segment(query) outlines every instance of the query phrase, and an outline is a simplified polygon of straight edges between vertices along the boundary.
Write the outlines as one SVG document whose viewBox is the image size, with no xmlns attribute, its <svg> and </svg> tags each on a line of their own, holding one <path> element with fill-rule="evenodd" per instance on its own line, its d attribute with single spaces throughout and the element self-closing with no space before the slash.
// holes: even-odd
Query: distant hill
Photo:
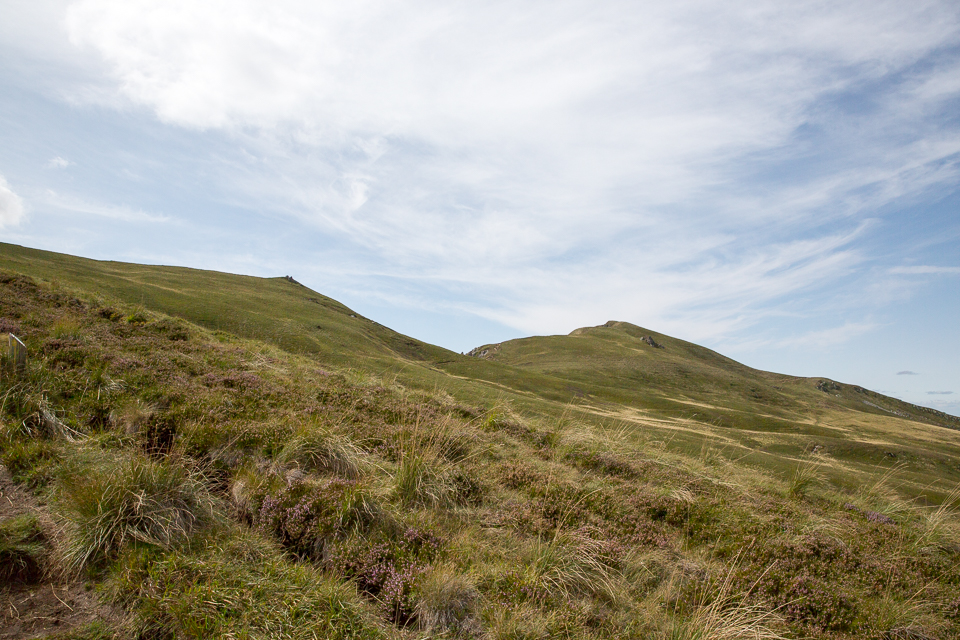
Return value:
<svg viewBox="0 0 960 640">
<path fill-rule="evenodd" d="M 714 419 L 723 420 L 724 409 L 739 413 L 765 413 L 784 419 L 794 418 L 812 405 L 827 404 L 878 415 L 892 415 L 953 429 L 960 429 L 960 418 L 878 394 L 858 386 L 821 378 L 803 378 L 753 369 L 704 347 L 625 322 L 610 321 L 601 326 L 576 329 L 567 336 L 530 337 L 477 347 L 470 355 L 567 380 L 583 395 L 639 406 L 668 402 L 685 404 L 692 400 L 708 404 L 701 408 Z"/>
</svg>

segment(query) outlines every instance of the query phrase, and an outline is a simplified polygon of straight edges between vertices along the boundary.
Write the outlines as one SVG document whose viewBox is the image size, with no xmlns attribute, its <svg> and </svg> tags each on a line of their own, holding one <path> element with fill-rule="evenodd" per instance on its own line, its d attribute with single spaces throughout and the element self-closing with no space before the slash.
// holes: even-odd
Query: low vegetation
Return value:
<svg viewBox="0 0 960 640">
<path fill-rule="evenodd" d="M 788 438 L 782 455 L 772 435 L 754 457 L 743 457 L 743 444 L 702 436 L 698 447 L 689 446 L 699 422 L 662 415 L 660 426 L 646 428 L 609 407 L 491 393 L 487 383 L 436 385 L 437 377 L 404 378 L 369 367 L 349 368 L 311 352 L 208 328 L 140 306 L 10 273 L 0 273 L 0 324 L 26 341 L 30 355 L 27 370 L 15 375 L 5 362 L 0 385 L 0 460 L 18 484 L 38 497 L 42 513 L 0 521 L 0 581 L 78 580 L 123 615 L 74 631 L 72 637 L 205 638 L 652 638 L 656 639 L 797 638 L 950 638 L 960 636 L 960 494 L 952 474 L 929 467 L 926 493 L 915 492 L 918 462 L 838 459 Z M 932 425 L 917 423 L 911 438 L 927 438 Z"/>
</svg>

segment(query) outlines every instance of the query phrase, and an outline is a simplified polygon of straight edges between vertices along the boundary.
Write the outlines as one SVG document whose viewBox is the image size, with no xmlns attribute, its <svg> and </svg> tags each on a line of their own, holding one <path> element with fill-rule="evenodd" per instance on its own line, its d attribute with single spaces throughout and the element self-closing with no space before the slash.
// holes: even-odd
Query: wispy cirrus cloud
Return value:
<svg viewBox="0 0 960 640">
<path fill-rule="evenodd" d="M 960 234 L 960 225 L 949 214 L 925 231 L 918 216 L 897 218 L 902 202 L 932 201 L 960 184 L 960 7 L 948 0 L 731 3 L 701 0 L 664 3 L 599 0 L 445 3 L 428 0 L 342 2 L 187 0 L 13 0 L 18 15 L 48 16 L 0 26 L 5 68 L 17 65 L 10 42 L 49 64 L 43 73 L 22 73 L 72 114 L 86 114 L 96 133 L 55 138 L 36 159 L 43 186 L 17 189 L 62 221 L 77 220 L 71 250 L 100 241 L 98 255 L 264 273 L 287 273 L 347 302 L 374 301 L 384 308 L 477 317 L 519 333 L 565 333 L 577 327 L 618 318 L 724 349 L 791 354 L 777 369 L 792 371 L 799 359 L 891 337 L 891 310 L 922 288 L 951 282 L 956 255 L 923 253 L 903 237 L 913 231 L 933 244 Z M 870 351 L 840 358 L 879 377 L 831 376 L 879 386 L 905 361 L 924 372 L 925 388 L 954 388 L 936 366 L 944 345 L 925 350 L 912 344 L 909 356 L 886 349 L 882 365 Z M 143 225 L 171 224 L 183 219 L 197 232 L 162 247 L 163 233 L 142 234 Z M 445 345 L 461 350 L 493 337 L 466 337 L 453 321 Z M 78 162 L 68 171 L 42 171 L 53 150 Z M 131 242 L 104 242 L 103 227 L 118 235 L 140 231 Z M 90 215 L 130 224 L 88 224 Z"/>
<path fill-rule="evenodd" d="M 51 208 L 76 214 L 95 216 L 125 222 L 169 223 L 174 219 L 167 215 L 150 213 L 139 209 L 125 206 L 93 202 L 80 197 L 60 194 L 49 190 L 37 198 L 37 203 Z"/>
</svg>

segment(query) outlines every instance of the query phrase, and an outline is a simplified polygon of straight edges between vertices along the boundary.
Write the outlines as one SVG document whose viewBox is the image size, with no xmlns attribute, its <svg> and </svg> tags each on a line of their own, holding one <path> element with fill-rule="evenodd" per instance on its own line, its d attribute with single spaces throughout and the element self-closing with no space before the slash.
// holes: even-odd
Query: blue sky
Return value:
<svg viewBox="0 0 960 640">
<path fill-rule="evenodd" d="M 0 239 L 100 259 L 181 265 L 266 276 L 288 275 L 394 329 L 458 351 L 523 335 L 562 333 L 615 318 L 703 344 L 752 366 L 796 375 L 827 376 L 960 415 L 960 7 L 954 2 L 713 2 L 527 1 L 468 3 L 362 0 L 353 2 L 128 0 L 5 1 L 0 28 Z"/>
</svg>

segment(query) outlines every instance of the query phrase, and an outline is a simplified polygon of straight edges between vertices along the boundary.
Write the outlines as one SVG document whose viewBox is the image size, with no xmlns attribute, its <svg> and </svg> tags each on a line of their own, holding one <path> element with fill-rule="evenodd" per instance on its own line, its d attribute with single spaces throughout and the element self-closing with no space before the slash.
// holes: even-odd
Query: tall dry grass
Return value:
<svg viewBox="0 0 960 640">
<path fill-rule="evenodd" d="M 698 592 L 696 607 L 689 615 L 675 616 L 661 636 L 662 640 L 786 640 L 779 630 L 784 623 L 778 612 L 758 603 L 747 602 L 750 591 L 736 592 L 732 586 L 737 567 L 737 559 L 728 568 L 718 589 L 712 589 L 706 584 Z"/>
<path fill-rule="evenodd" d="M 218 521 L 217 502 L 209 492 L 202 476 L 174 462 L 153 460 L 134 453 L 111 454 L 101 451 L 86 451 L 65 463 L 55 489 L 54 509 L 61 523 L 60 563 L 66 572 L 75 572 L 109 558 L 130 543 L 143 543 L 169 549 L 188 540 L 196 532 Z"/>
</svg>

